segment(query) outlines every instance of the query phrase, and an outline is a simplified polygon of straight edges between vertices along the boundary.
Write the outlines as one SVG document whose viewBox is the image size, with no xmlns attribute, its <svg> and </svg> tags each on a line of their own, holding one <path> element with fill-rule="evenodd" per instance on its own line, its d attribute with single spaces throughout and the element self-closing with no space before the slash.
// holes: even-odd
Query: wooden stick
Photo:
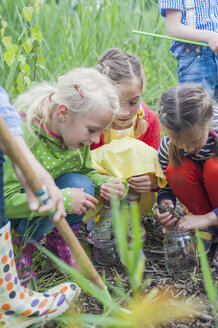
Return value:
<svg viewBox="0 0 218 328">
<path fill-rule="evenodd" d="M 141 31 L 133 30 L 131 31 L 135 34 L 138 34 L 146 36 L 154 37 L 159 38 L 170 40 L 186 43 L 193 44 L 201 46 L 204 46 L 209 47 L 209 45 L 210 44 L 206 43 L 195 41 L 185 39 L 177 38 L 172 37 L 158 34 Z"/>
<path fill-rule="evenodd" d="M 4 121 L 0 115 L 0 136 L 4 145 L 7 150 L 8 155 L 19 167 L 25 177 L 27 181 L 34 193 L 37 193 L 41 191 L 43 187 L 40 180 L 32 168 L 25 155 L 16 140 L 12 135 L 8 129 Z M 57 222 L 53 222 L 55 226 L 61 235 L 80 264 L 86 275 L 96 286 L 103 290 L 104 288 L 104 284 L 84 250 L 64 217 Z"/>
</svg>

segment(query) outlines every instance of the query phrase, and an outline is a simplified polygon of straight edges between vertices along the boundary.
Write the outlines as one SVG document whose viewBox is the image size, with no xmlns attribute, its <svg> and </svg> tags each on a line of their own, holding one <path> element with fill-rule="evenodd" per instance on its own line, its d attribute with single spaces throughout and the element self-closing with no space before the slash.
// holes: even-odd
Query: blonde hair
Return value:
<svg viewBox="0 0 218 328">
<path fill-rule="evenodd" d="M 129 80 L 137 78 L 141 86 L 142 91 L 145 84 L 145 77 L 142 65 L 139 59 L 131 54 L 125 52 L 121 52 L 118 48 L 111 48 L 104 53 L 99 59 L 97 63 L 96 68 L 100 73 L 108 77 L 112 82 L 116 86 L 124 82 L 128 82 Z M 147 121 L 137 116 L 134 126 L 134 133 L 136 138 L 137 138 L 147 131 L 148 125 Z"/>
<path fill-rule="evenodd" d="M 214 123 L 210 121 L 214 112 L 211 98 L 207 92 L 203 88 L 196 84 L 188 83 L 183 83 L 178 86 L 168 89 L 161 97 L 159 101 L 159 117 L 165 132 L 171 135 L 176 140 L 181 140 L 186 133 L 190 133 L 193 126 L 198 124 L 200 130 L 208 126 L 212 132 Z M 169 149 L 169 160 L 173 166 L 179 166 L 182 161 L 181 150 L 172 142 L 170 142 Z M 215 136 L 214 141 L 213 151 L 216 157 L 218 157 L 218 138 Z"/>
<path fill-rule="evenodd" d="M 100 110 L 110 111 L 116 115 L 119 110 L 119 102 L 115 87 L 111 84 L 105 76 L 103 76 L 93 68 L 77 68 L 58 78 L 57 84 L 43 83 L 39 84 L 16 98 L 14 104 L 15 108 L 19 111 L 25 110 L 27 113 L 27 127 L 31 132 L 31 122 L 34 117 L 38 118 L 41 124 L 46 125 L 50 118 L 52 112 L 59 104 L 63 104 L 69 107 L 69 108 L 74 115 L 82 115 L 97 107 Z"/>
</svg>

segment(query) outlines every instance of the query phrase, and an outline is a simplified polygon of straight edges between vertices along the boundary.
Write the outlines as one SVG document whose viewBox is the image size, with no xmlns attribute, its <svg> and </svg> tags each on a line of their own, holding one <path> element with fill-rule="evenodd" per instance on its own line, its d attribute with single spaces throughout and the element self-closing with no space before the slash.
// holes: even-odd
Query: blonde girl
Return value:
<svg viewBox="0 0 218 328">
<path fill-rule="evenodd" d="M 189 230 L 194 228 L 207 229 L 201 232 L 204 243 L 206 252 L 209 252 L 212 243 L 218 235 L 218 196 L 217 192 L 218 178 L 218 108 L 213 107 L 211 97 L 200 86 L 193 84 L 183 84 L 168 90 L 161 96 L 159 106 L 159 117 L 166 135 L 162 140 L 158 153 L 160 163 L 163 170 L 165 172 L 168 185 L 159 191 L 158 198 L 158 203 L 162 204 L 166 203 L 174 208 L 176 197 L 188 208 L 190 214 L 183 217 L 177 224 L 177 230 Z M 157 215 L 164 228 L 164 233 L 167 227 L 177 220 L 168 213 L 160 214 L 157 210 Z M 218 248 L 217 246 L 213 261 L 214 265 L 218 265 Z"/>
<path fill-rule="evenodd" d="M 98 200 L 93 196 L 95 191 L 104 199 L 110 199 L 110 195 L 113 190 L 119 199 L 124 196 L 124 186 L 119 179 L 114 179 L 110 177 L 104 177 L 91 167 L 90 146 L 93 142 L 98 142 L 102 131 L 111 123 L 119 109 L 119 105 L 116 93 L 113 87 L 106 78 L 94 69 L 88 68 L 78 68 L 60 77 L 56 86 L 46 83 L 40 84 L 21 95 L 16 99 L 14 104 L 23 120 L 24 137 L 28 145 L 39 162 L 48 170 L 55 180 L 56 184 L 61 190 L 68 222 L 75 233 L 79 230 L 83 217 L 89 208 L 94 210 Z M 6 216 L 11 220 L 12 225 L 20 235 L 14 239 L 13 243 L 19 247 L 25 238 L 26 245 L 22 252 L 18 266 L 18 271 L 24 275 L 31 275 L 20 269 L 26 266 L 31 267 L 30 255 L 34 248 L 31 240 L 39 240 L 46 233 L 46 247 L 70 265 L 79 269 L 74 257 L 60 235 L 54 227 L 50 217 L 37 212 L 30 214 L 25 193 L 13 172 L 11 164 L 8 159 L 6 163 L 5 188 Z"/>
</svg>

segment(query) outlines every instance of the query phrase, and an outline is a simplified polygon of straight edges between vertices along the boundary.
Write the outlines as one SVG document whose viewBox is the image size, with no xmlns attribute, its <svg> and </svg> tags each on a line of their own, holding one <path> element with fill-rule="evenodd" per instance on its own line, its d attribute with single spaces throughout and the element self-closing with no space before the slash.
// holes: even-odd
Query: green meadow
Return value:
<svg viewBox="0 0 218 328">
<path fill-rule="evenodd" d="M 13 99 L 18 92 L 16 88 L 16 80 L 20 71 L 19 64 L 25 59 L 30 68 L 27 75 L 30 81 L 54 80 L 60 75 L 75 67 L 93 67 L 104 51 L 113 47 L 129 52 L 139 57 L 143 65 L 147 82 L 143 94 L 143 100 L 149 105 L 151 109 L 156 110 L 158 98 L 163 91 L 169 87 L 177 84 L 176 61 L 172 56 L 169 49 L 170 41 L 151 37 L 146 37 L 133 34 L 131 30 L 138 30 L 160 34 L 167 34 L 164 18 L 161 18 L 157 1 L 147 0 L 133 0 L 127 1 L 123 0 L 83 1 L 62 0 L 58 1 L 52 0 L 46 1 L 0 0 L 0 12 L 2 21 L 7 21 L 7 26 L 4 32 L 4 36 L 11 36 L 13 45 L 18 46 L 14 61 L 10 68 L 4 59 L 5 45 L 1 41 L 0 54 L 0 65 L 1 69 L 0 80 L 1 85 L 7 89 Z M 27 21 L 22 8 L 29 7 L 31 5 L 33 9 L 31 20 Z M 33 33 L 33 29 L 37 29 L 40 34 Z M 28 49 L 32 42 L 33 48 Z M 22 55 L 21 60 L 18 58 Z"/>
</svg>

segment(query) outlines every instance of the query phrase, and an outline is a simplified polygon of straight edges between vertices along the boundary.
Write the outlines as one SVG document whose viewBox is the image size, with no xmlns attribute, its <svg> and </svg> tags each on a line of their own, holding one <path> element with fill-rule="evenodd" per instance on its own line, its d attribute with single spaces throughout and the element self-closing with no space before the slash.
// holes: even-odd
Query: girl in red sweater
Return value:
<svg viewBox="0 0 218 328">
<path fill-rule="evenodd" d="M 139 202 L 140 206 L 141 214 L 145 215 L 151 210 L 156 200 L 156 196 L 155 192 L 158 187 L 158 182 L 163 181 L 164 176 L 157 161 L 157 152 L 160 142 L 160 129 L 158 117 L 154 112 L 150 110 L 146 104 L 141 101 L 142 92 L 145 82 L 145 78 L 142 65 L 139 59 L 128 53 L 122 52 L 117 49 L 113 48 L 106 51 L 98 61 L 96 68 L 100 73 L 107 76 L 116 87 L 118 93 L 120 105 L 120 113 L 117 115 L 110 128 L 102 133 L 98 144 L 93 144 L 91 148 L 93 166 L 102 174 L 114 175 L 122 179 L 128 179 L 129 187 L 129 191 L 126 199 L 128 203 L 135 201 Z M 110 206 L 104 206 L 100 212 L 100 219 L 95 228 L 89 234 L 88 241 L 92 242 L 93 233 L 97 230 L 107 228 L 111 226 Z M 131 221 L 129 227 L 131 233 Z"/>
</svg>

